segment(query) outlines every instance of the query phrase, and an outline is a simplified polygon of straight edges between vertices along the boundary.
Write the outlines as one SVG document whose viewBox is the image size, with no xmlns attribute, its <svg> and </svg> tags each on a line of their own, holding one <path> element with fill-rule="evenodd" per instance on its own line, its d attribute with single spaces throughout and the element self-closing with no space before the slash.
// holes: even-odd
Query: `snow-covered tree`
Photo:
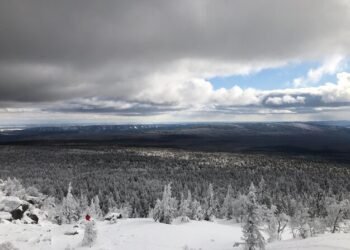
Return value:
<svg viewBox="0 0 350 250">
<path fill-rule="evenodd" d="M 268 242 L 272 242 L 278 239 L 277 228 L 276 230 L 277 224 L 275 214 L 276 210 L 276 206 L 273 205 L 270 210 L 266 206 L 262 206 L 261 209 L 262 214 L 264 223 L 266 223 L 267 226 L 266 231 L 269 237 L 268 240 Z"/>
<path fill-rule="evenodd" d="M 182 219 L 184 221 L 188 221 L 190 216 L 191 216 L 191 208 L 190 208 L 192 201 L 192 199 L 190 191 L 188 191 L 188 195 L 186 199 L 185 199 L 183 194 L 181 194 L 181 199 L 179 209 L 179 215 Z"/>
<path fill-rule="evenodd" d="M 26 192 L 24 188 L 19 180 L 15 178 L 11 179 L 12 178 L 8 178 L 4 183 L 4 185 L 2 185 L 3 192 L 5 195 L 6 196 L 16 196 L 24 200 Z"/>
<path fill-rule="evenodd" d="M 303 206 L 302 204 L 298 203 L 296 205 L 296 210 L 293 216 L 291 216 L 290 222 L 290 226 L 292 230 L 293 238 L 295 238 L 299 236 L 303 238 L 307 238 L 309 236 L 310 232 L 308 223 L 309 219 L 309 216 L 308 209 Z"/>
<path fill-rule="evenodd" d="M 319 234 L 323 234 L 326 230 L 326 225 L 325 220 L 324 218 L 314 217 L 315 218 L 310 218 L 308 222 L 309 229 L 311 237 Z"/>
<path fill-rule="evenodd" d="M 88 210 L 89 206 L 88 202 L 88 198 L 87 198 L 86 194 L 81 193 L 79 201 L 79 208 L 81 217 L 84 217 L 86 214 Z"/>
<path fill-rule="evenodd" d="M 257 200 L 259 204 L 265 205 L 269 208 L 270 208 L 272 204 L 271 203 L 271 198 L 266 190 L 267 187 L 265 179 L 262 176 L 258 186 L 257 191 Z"/>
<path fill-rule="evenodd" d="M 259 206 L 256 200 L 256 190 L 253 184 L 251 184 L 248 195 L 247 210 L 247 215 L 244 221 L 243 230 L 243 238 L 245 242 L 245 250 L 255 250 L 259 249 L 261 250 L 265 249 L 265 240 L 261 233 L 259 229 L 259 225 L 261 224 L 262 220 L 260 212 Z"/>
<path fill-rule="evenodd" d="M 54 221 L 55 216 L 60 215 L 56 212 L 59 211 L 56 206 L 57 206 L 55 202 L 55 198 L 49 196 L 44 199 L 42 203 L 41 209 L 46 212 L 47 218 L 52 221 Z"/>
<path fill-rule="evenodd" d="M 231 185 L 229 185 L 228 188 L 225 198 L 221 207 L 220 213 L 223 218 L 228 219 L 232 219 L 233 217 L 233 190 Z"/>
<path fill-rule="evenodd" d="M 110 212 L 111 209 L 117 207 L 117 204 L 113 197 L 113 195 L 109 195 L 107 199 L 107 203 L 108 211 Z"/>
<path fill-rule="evenodd" d="M 326 222 L 327 226 L 330 227 L 331 232 L 334 233 L 340 229 L 340 223 L 344 220 L 344 216 L 350 209 L 350 204 L 349 200 L 346 199 L 341 201 L 337 201 L 335 198 L 331 197 L 327 197 L 326 200 L 326 209 L 327 213 Z"/>
<path fill-rule="evenodd" d="M 154 208 L 152 212 L 152 216 L 155 221 L 159 221 L 159 222 L 167 224 L 171 224 L 172 220 L 174 219 L 177 208 L 177 203 L 176 199 L 171 196 L 171 184 L 167 184 L 164 188 L 162 199 L 163 200 L 158 199 Z"/>
<path fill-rule="evenodd" d="M 69 184 L 68 191 L 66 197 L 63 198 L 62 204 L 60 208 L 60 217 L 62 221 L 62 223 L 70 224 L 78 221 L 80 217 L 80 213 L 79 204 L 75 198 L 72 193 L 72 186 L 70 182 Z"/>
<path fill-rule="evenodd" d="M 195 199 L 191 202 L 190 210 L 191 209 L 190 219 L 195 220 L 202 220 L 204 216 L 204 213 L 201 205 L 200 202 Z"/>
<path fill-rule="evenodd" d="M 276 216 L 277 226 L 277 230 L 278 240 L 281 240 L 282 235 L 287 226 L 289 221 L 290 221 L 290 217 L 284 213 L 282 212 L 283 213 L 278 213 Z"/>
<path fill-rule="evenodd" d="M 217 203 L 215 198 L 213 189 L 213 185 L 210 183 L 208 188 L 207 195 L 205 199 L 204 208 L 204 219 L 208 221 L 212 221 L 215 216 L 217 208 Z"/>
<path fill-rule="evenodd" d="M 97 219 L 101 219 L 103 216 L 102 209 L 101 211 L 99 197 L 96 195 L 91 201 L 90 205 L 88 209 L 88 214 L 94 218 Z"/>
<path fill-rule="evenodd" d="M 82 246 L 92 247 L 94 244 L 97 238 L 97 229 L 96 224 L 94 220 L 90 220 L 92 221 L 87 221 L 85 226 L 84 235 L 82 242 Z"/>
<path fill-rule="evenodd" d="M 281 240 L 281 238 L 282 234 L 287 226 L 290 219 L 285 213 L 279 213 L 277 210 L 276 206 L 272 205 L 271 209 L 262 209 L 266 211 L 264 216 L 267 223 L 267 231 L 270 237 L 267 241 L 271 242 L 275 240 Z"/>
<path fill-rule="evenodd" d="M 234 199 L 232 204 L 233 210 L 233 216 L 236 220 L 238 222 L 242 222 L 245 216 L 246 216 L 247 208 L 247 196 L 240 194 L 237 199 Z"/>
</svg>

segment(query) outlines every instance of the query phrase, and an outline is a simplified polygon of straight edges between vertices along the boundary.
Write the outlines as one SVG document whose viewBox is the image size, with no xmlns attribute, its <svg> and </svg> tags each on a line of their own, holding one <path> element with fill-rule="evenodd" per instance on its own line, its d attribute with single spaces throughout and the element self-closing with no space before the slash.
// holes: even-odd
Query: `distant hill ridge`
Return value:
<svg viewBox="0 0 350 250">
<path fill-rule="evenodd" d="M 19 144 L 23 143 L 27 144 L 32 143 L 40 144 L 57 143 L 111 143 L 123 146 L 137 146 L 178 148 L 194 150 L 223 151 L 247 151 L 316 152 L 320 153 L 329 152 L 350 152 L 350 122 L 341 121 L 337 122 L 284 122 L 262 123 L 204 123 L 182 124 L 168 124 L 92 125 L 84 126 L 78 125 L 68 126 L 24 127 L 20 129 L 13 129 L 9 128 L 0 130 L 0 143 L 5 144 L 14 143 Z"/>
</svg>

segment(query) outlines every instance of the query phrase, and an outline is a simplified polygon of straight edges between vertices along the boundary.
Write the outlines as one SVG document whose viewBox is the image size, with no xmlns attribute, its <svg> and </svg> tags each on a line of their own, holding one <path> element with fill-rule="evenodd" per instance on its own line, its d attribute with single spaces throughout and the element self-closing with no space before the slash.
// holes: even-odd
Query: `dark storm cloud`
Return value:
<svg viewBox="0 0 350 250">
<path fill-rule="evenodd" d="M 300 52 L 312 54 L 325 53 L 317 49 L 334 49 L 327 46 L 334 42 L 337 47 L 348 50 L 347 39 L 349 20 L 345 1 L 316 0 L 312 1 L 285 1 L 275 0 L 263 1 L 193 0 L 165 1 L 159 0 L 137 1 L 130 0 L 120 1 L 64 0 L 60 1 L 48 0 L 37 1 L 25 0 L 6 0 L 1 2 L 1 54 L 4 59 L 35 60 L 50 62 L 88 64 L 102 63 L 118 60 L 140 60 L 146 62 L 150 60 L 171 60 L 184 57 L 209 57 L 242 60 L 255 60 L 259 58 L 280 58 L 300 56 Z"/>
<path fill-rule="evenodd" d="M 212 62 L 220 68 L 221 64 L 234 64 L 250 66 L 258 64 L 266 65 L 294 60 L 318 59 L 333 53 L 349 54 L 350 46 L 350 23 L 349 2 L 340 0 L 332 1 L 324 0 L 301 1 L 271 0 L 265 1 L 235 0 L 183 0 L 175 1 L 153 0 L 142 1 L 126 0 L 98 0 L 2 0 L 0 6 L 0 103 L 21 102 L 38 103 L 43 102 L 54 105 L 60 101 L 70 104 L 76 100 L 93 97 L 103 98 L 126 102 L 150 103 L 153 108 L 136 108 L 139 113 L 161 109 L 157 105 L 176 103 L 168 109 L 178 109 L 185 101 L 186 92 L 197 91 L 187 87 L 186 77 L 203 78 L 212 67 L 197 67 L 196 62 Z M 114 107 L 97 107 L 89 109 L 98 112 L 119 109 Z M 182 68 L 176 63 L 182 60 L 188 60 L 191 67 Z M 161 77 L 174 71 L 175 77 Z M 198 74 L 191 74 L 192 66 Z M 191 94 L 188 100 L 196 102 Z M 81 109 L 73 105 L 70 109 Z M 172 85 L 180 85 L 176 90 Z M 201 92 L 196 96 L 202 97 Z M 233 73 L 229 70 L 225 73 Z"/>
</svg>

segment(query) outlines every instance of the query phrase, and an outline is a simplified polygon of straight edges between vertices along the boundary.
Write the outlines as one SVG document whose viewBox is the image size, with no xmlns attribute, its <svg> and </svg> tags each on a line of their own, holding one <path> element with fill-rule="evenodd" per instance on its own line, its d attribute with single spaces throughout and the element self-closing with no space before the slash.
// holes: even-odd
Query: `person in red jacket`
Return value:
<svg viewBox="0 0 350 250">
<path fill-rule="evenodd" d="M 88 213 L 85 217 L 86 221 L 90 221 L 91 217 Z"/>
</svg>

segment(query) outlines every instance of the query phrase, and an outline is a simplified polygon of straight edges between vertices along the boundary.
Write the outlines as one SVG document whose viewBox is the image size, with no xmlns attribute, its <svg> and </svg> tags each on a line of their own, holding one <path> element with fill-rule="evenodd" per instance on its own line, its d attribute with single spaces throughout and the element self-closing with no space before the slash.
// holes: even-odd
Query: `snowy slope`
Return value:
<svg viewBox="0 0 350 250">
<path fill-rule="evenodd" d="M 271 243 L 267 248 L 267 250 L 305 250 L 350 250 L 350 234 L 337 233 L 335 234 L 329 234 L 321 235 L 317 237 L 310 238 L 302 240 L 290 240 Z"/>
<path fill-rule="evenodd" d="M 168 225 L 159 223 L 155 223 L 152 219 L 127 219 L 121 221 L 117 224 L 109 224 L 106 222 L 98 222 L 98 239 L 94 249 L 110 249 L 135 250 L 182 249 L 186 245 L 191 248 L 220 250 L 231 249 L 235 241 L 240 241 L 241 233 L 241 229 L 239 225 L 226 225 L 215 223 L 200 221 L 202 222 L 193 221 L 189 223 Z M 73 231 L 73 226 L 69 225 L 60 226 L 49 223 L 42 225 L 34 225 L 12 224 L 0 224 L 0 242 L 9 241 L 21 250 L 48 249 L 52 249 L 63 250 L 68 244 L 77 249 L 85 249 L 78 245 L 82 241 L 83 233 L 83 229 L 79 229 L 79 234 L 74 236 L 64 235 L 65 231 Z"/>
<path fill-rule="evenodd" d="M 187 245 L 189 249 L 216 250 L 238 249 L 233 247 L 234 242 L 241 241 L 242 234 L 240 225 L 235 224 L 191 221 L 190 223 L 182 224 L 176 223 L 172 225 L 167 225 L 153 222 L 153 219 L 125 219 L 116 224 L 109 224 L 105 222 L 98 222 L 98 239 L 96 244 L 92 249 L 100 250 L 150 250 L 171 249 L 182 250 Z M 79 246 L 83 236 L 83 228 L 78 229 L 79 234 L 73 236 L 64 234 L 65 232 L 73 230 L 73 226 L 69 225 L 58 226 L 50 223 L 46 223 L 39 225 L 9 224 L 0 224 L 0 243 L 7 241 L 12 242 L 15 246 L 22 250 L 35 250 L 39 249 L 46 250 L 50 249 L 59 250 L 64 250 L 68 244 L 73 248 L 77 249 L 90 249 L 92 248 L 84 248 Z M 350 249 L 350 234 L 330 234 L 304 240 L 289 240 L 273 243 L 267 246 L 267 250 L 279 250 L 283 249 L 298 250 L 306 249 L 315 250 L 343 250 Z"/>
</svg>

